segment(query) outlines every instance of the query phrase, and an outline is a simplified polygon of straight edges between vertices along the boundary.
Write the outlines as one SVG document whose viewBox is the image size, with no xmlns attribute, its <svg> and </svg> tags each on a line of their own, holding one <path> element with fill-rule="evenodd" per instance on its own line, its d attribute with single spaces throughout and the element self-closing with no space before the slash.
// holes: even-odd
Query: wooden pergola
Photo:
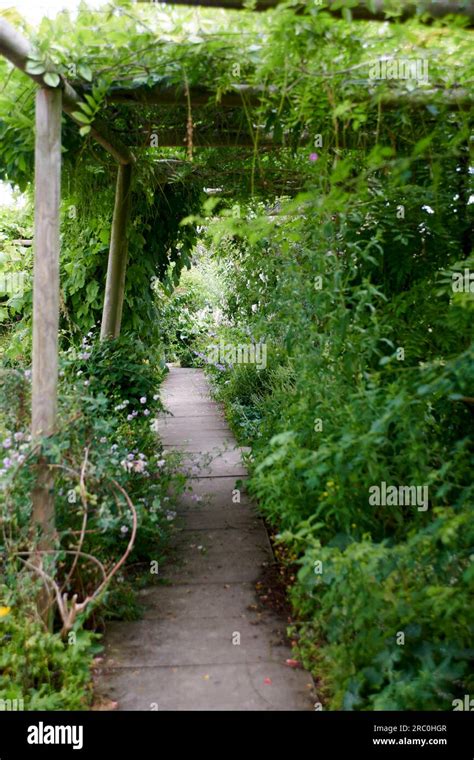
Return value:
<svg viewBox="0 0 474 760">
<path fill-rule="evenodd" d="M 33 297 L 32 410 L 32 435 L 34 441 L 55 433 L 57 418 L 59 296 L 60 292 L 59 271 L 59 229 L 61 150 L 61 115 L 63 110 L 81 127 L 74 114 L 82 99 L 78 90 L 61 75 L 59 87 L 53 88 L 46 86 L 41 76 L 28 73 L 25 68 L 31 51 L 29 43 L 6 21 L 0 19 L 0 53 L 39 85 L 36 95 L 35 139 L 35 212 Z M 102 119 L 94 119 L 90 134 L 117 162 L 117 176 L 101 329 L 101 338 L 117 337 L 120 331 L 124 299 L 128 252 L 127 224 L 130 216 L 132 175 L 136 159 L 132 149 L 124 144 Z M 160 86 L 155 87 L 115 88 L 108 95 L 107 102 L 131 106 L 150 105 L 173 106 L 190 102 L 192 106 L 206 105 L 215 100 L 215 94 L 205 88 L 194 87 L 187 92 L 183 89 Z M 39 550 L 51 547 L 54 527 L 54 476 L 46 461 L 40 459 L 33 495 L 33 523 L 40 535 Z M 269 93 L 246 85 L 236 85 L 230 92 L 224 93 L 215 107 L 219 109 L 239 108 L 243 105 L 258 105 Z M 474 3 L 469 1 L 437 2 L 424 2 L 425 11 L 434 18 L 453 13 L 464 13 L 472 26 L 474 22 Z M 241 134 L 229 143 L 220 131 L 210 129 L 201 139 L 206 147 L 224 145 L 254 145 L 250 135 Z M 376 0 L 368 7 L 364 2 L 351 9 L 353 18 L 385 20 L 384 3 Z M 242 8 L 242 0 L 163 0 L 171 3 L 227 8 Z M 443 92 L 444 100 L 454 108 L 470 103 L 469 95 L 461 90 Z M 160 145 L 183 145 L 183 138 L 178 129 L 169 129 Z M 413 16 L 421 3 L 403 3 L 402 18 Z M 254 10 L 263 10 L 276 6 L 279 0 L 258 0 Z M 400 105 L 396 94 L 384 96 L 388 105 Z M 331 7 L 333 2 L 326 2 L 324 10 L 340 15 L 341 9 Z M 275 144 L 269 137 L 266 144 L 270 147 Z M 411 96 L 416 106 L 416 93 Z M 405 92 L 403 96 L 406 105 L 407 97 Z"/>
</svg>

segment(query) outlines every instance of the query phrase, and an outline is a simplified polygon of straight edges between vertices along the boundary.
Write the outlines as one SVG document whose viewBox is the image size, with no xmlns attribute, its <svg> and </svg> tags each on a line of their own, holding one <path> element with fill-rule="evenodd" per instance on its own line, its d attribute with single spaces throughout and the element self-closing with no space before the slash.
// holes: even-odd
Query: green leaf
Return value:
<svg viewBox="0 0 474 760">
<path fill-rule="evenodd" d="M 56 73 L 50 72 L 46 72 L 43 77 L 43 81 L 49 86 L 55 88 L 59 85 L 61 80 L 60 79 L 59 75 Z"/>
<path fill-rule="evenodd" d="M 26 64 L 25 69 L 26 73 L 37 75 L 45 73 L 45 67 L 43 63 L 35 61 L 28 60 Z"/>
<path fill-rule="evenodd" d="M 75 111 L 71 113 L 72 117 L 78 121 L 83 124 L 90 124 L 90 118 L 83 113 L 79 111 Z"/>
<path fill-rule="evenodd" d="M 91 126 L 90 125 L 86 125 L 81 127 L 80 126 L 79 133 L 82 136 L 88 135 L 91 130 Z"/>
<path fill-rule="evenodd" d="M 81 77 L 87 81 L 90 82 L 92 81 L 92 72 L 88 65 L 82 64 L 81 63 L 78 67 L 78 72 Z"/>
<path fill-rule="evenodd" d="M 84 98 L 94 111 L 95 111 L 97 107 L 97 103 L 96 102 L 92 96 L 86 93 L 83 95 Z"/>
<path fill-rule="evenodd" d="M 84 102 L 79 102 L 79 106 L 87 115 L 91 116 L 95 115 L 93 110 L 88 104 Z"/>
</svg>

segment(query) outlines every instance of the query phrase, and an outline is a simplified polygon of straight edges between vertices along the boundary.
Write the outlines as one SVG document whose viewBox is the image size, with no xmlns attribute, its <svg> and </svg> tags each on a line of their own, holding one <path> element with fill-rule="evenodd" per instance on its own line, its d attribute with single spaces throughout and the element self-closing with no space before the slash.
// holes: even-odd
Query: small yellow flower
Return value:
<svg viewBox="0 0 474 760">
<path fill-rule="evenodd" d="M 11 607 L 5 606 L 0 606 L 0 618 L 4 617 L 8 615 L 11 609 Z"/>
</svg>

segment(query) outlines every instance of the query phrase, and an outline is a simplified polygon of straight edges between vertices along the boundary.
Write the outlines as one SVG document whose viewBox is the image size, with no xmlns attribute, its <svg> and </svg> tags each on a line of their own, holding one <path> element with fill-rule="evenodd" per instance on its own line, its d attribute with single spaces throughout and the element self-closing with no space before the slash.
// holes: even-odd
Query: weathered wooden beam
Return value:
<svg viewBox="0 0 474 760">
<path fill-rule="evenodd" d="M 470 0 L 371 0 L 362 0 L 355 5 L 347 4 L 353 19 L 358 20 L 391 21 L 403 21 L 416 16 L 423 17 L 424 21 L 441 18 L 451 14 L 464 15 L 468 18 L 470 27 L 474 24 L 474 3 Z M 242 10 L 249 10 L 244 4 L 244 0 L 160 0 L 165 4 L 195 6 Z M 338 17 L 343 16 L 345 12 L 340 0 L 309 0 L 309 2 L 295 2 L 295 9 L 302 11 L 310 5 Z M 250 10 L 265 11 L 274 8 L 279 5 L 282 0 L 256 0 L 255 5 Z"/>
<path fill-rule="evenodd" d="M 0 53 L 35 82 L 44 87 L 42 75 L 29 74 L 26 70 L 26 63 L 31 52 L 31 48 L 27 40 L 11 25 L 5 19 L 0 19 Z M 113 134 L 105 122 L 97 118 L 91 126 L 91 136 L 99 143 L 121 164 L 133 163 L 135 159 L 129 148 Z M 81 98 L 71 85 L 60 75 L 61 87 L 63 91 L 62 104 L 63 109 L 78 125 L 83 126 L 72 114 L 79 109 L 77 105 L 81 102 Z"/>
<path fill-rule="evenodd" d="M 383 92 L 380 96 L 382 102 L 389 107 L 408 106 L 424 106 L 433 102 L 449 106 L 453 109 L 471 107 L 474 100 L 474 94 L 464 88 L 443 89 L 439 87 L 409 91 L 398 89 Z M 216 113 L 216 119 L 223 109 L 247 106 L 258 106 L 264 97 L 278 92 L 277 88 L 254 87 L 243 85 L 234 85 L 233 91 L 222 94 L 220 100 L 216 102 L 216 93 L 208 88 L 200 87 L 190 87 L 189 92 L 191 107 L 196 108 L 202 106 L 213 107 Z M 159 85 L 130 88 L 114 88 L 107 97 L 108 103 L 118 103 L 129 106 L 145 105 L 144 106 L 174 107 L 187 105 L 187 97 L 184 88 Z M 210 147 L 216 139 L 218 145 L 222 146 L 222 138 L 226 139 L 227 130 L 225 126 L 222 130 L 218 128 L 208 129 Z M 377 100 L 379 96 L 373 92 L 374 80 L 368 80 L 366 85 L 370 88 L 368 94 Z M 164 128 L 163 132 L 169 136 L 163 139 L 174 140 L 172 129 Z M 362 103 L 365 99 L 362 86 L 359 99 Z M 246 138 L 243 133 L 237 139 L 245 142 Z M 367 62 L 367 71 L 372 63 Z M 162 142 L 163 148 L 167 144 Z M 168 145 L 175 145 L 171 141 Z"/>
<path fill-rule="evenodd" d="M 176 107 L 180 105 L 187 105 L 188 101 L 186 91 L 183 86 L 176 86 L 159 84 L 150 87 L 146 85 L 131 88 L 117 87 L 111 89 L 107 96 L 107 103 L 118 103 L 126 105 L 134 105 L 138 104 Z M 232 91 L 224 93 L 216 101 L 216 91 L 205 87 L 195 86 L 190 88 L 191 107 L 201 106 L 212 104 L 218 109 L 227 108 L 241 108 L 244 104 L 249 106 L 258 105 L 265 93 L 278 92 L 276 87 L 266 88 L 244 84 L 234 84 Z"/>
<path fill-rule="evenodd" d="M 105 292 L 101 329 L 101 339 L 118 337 L 120 333 L 121 321 L 125 288 L 125 282 L 128 254 L 128 242 L 127 229 L 131 204 L 131 192 L 132 166 L 128 165 L 119 165 L 116 186 L 115 201 L 112 224 Z"/>
<path fill-rule="evenodd" d="M 59 297 L 59 222 L 61 155 L 61 126 L 62 96 L 61 90 L 41 88 L 36 95 L 35 174 L 35 218 L 34 241 L 33 309 L 32 388 L 32 405 L 31 426 L 33 443 L 55 432 L 57 412 Z M 34 560 L 35 566 L 41 568 L 43 564 L 43 556 L 41 552 L 52 548 L 54 529 L 54 475 L 46 460 L 40 453 L 36 480 L 32 493 L 32 525 L 34 532 L 38 534 L 37 554 Z M 49 616 L 50 598 L 48 590 L 44 587 L 39 600 L 39 611 L 46 623 Z"/>
<path fill-rule="evenodd" d="M 471 108 L 474 102 L 474 92 L 460 87 L 449 89 L 433 88 L 408 91 L 397 89 L 383 91 L 379 95 L 375 94 L 374 98 L 376 102 L 380 101 L 387 109 L 403 107 L 423 108 L 429 105 L 436 105 L 448 107 L 452 110 L 461 110 Z"/>
</svg>

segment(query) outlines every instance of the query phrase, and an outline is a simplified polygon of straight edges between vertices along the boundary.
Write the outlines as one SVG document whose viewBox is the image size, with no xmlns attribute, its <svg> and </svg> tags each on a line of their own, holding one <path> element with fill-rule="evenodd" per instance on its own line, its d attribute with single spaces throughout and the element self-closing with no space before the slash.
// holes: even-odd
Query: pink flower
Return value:
<svg viewBox="0 0 474 760">
<path fill-rule="evenodd" d="M 318 160 L 319 157 L 317 153 L 311 153 L 309 156 L 309 160 L 313 162 Z"/>
</svg>

